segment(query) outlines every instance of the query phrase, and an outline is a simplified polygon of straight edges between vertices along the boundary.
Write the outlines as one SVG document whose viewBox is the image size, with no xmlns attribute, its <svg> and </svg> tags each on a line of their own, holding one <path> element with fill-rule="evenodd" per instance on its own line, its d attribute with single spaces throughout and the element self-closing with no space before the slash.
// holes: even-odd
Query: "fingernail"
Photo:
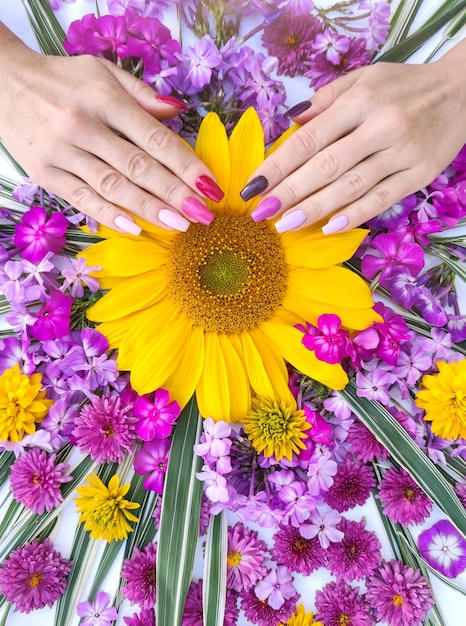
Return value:
<svg viewBox="0 0 466 626">
<path fill-rule="evenodd" d="M 182 203 L 182 207 L 185 213 L 191 218 L 197 222 L 208 225 L 214 220 L 214 216 L 204 204 L 196 198 L 188 197 Z"/>
<path fill-rule="evenodd" d="M 340 231 L 348 225 L 349 221 L 347 217 L 343 215 L 339 215 L 334 217 L 329 220 L 329 222 L 322 227 L 322 232 L 327 235 Z"/>
<path fill-rule="evenodd" d="M 245 202 L 258 195 L 266 189 L 268 185 L 268 179 L 264 176 L 258 176 L 250 181 L 241 191 L 240 194 L 241 197 Z"/>
<path fill-rule="evenodd" d="M 284 113 L 284 117 L 288 118 L 291 117 L 299 115 L 307 110 L 311 107 L 312 103 L 308 100 L 306 100 L 295 105 L 289 109 Z"/>
<path fill-rule="evenodd" d="M 131 234 L 136 236 L 140 235 L 142 229 L 135 222 L 135 221 L 128 217 L 123 215 L 119 215 L 114 219 L 114 223 L 117 228 L 126 233 Z"/>
<path fill-rule="evenodd" d="M 158 213 L 158 219 L 164 224 L 169 227 L 179 231 L 186 232 L 190 225 L 190 222 L 181 215 L 175 211 L 168 209 L 161 209 Z"/>
<path fill-rule="evenodd" d="M 275 223 L 275 227 L 278 232 L 281 233 L 291 230 L 303 224 L 306 219 L 306 214 L 301 210 L 296 210 L 287 214 Z"/>
<path fill-rule="evenodd" d="M 175 106 L 184 110 L 187 110 L 187 106 L 185 103 L 178 99 L 171 96 L 165 95 L 159 95 L 161 94 L 157 95 L 157 100 L 165 104 Z"/>
<path fill-rule="evenodd" d="M 198 190 L 203 194 L 210 199 L 215 202 L 219 202 L 223 198 L 225 194 L 214 180 L 210 177 L 206 175 L 202 175 L 197 178 L 195 183 Z"/>
<path fill-rule="evenodd" d="M 258 222 L 262 220 L 270 217 L 276 213 L 281 207 L 281 202 L 278 197 L 271 196 L 262 200 L 261 200 L 256 208 L 251 214 L 251 218 L 256 222 Z"/>
</svg>

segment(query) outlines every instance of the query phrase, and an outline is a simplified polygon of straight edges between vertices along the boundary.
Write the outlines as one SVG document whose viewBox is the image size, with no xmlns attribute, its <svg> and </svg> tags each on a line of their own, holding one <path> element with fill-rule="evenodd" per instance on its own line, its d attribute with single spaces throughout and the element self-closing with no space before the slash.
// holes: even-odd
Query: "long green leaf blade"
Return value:
<svg viewBox="0 0 466 626">
<path fill-rule="evenodd" d="M 65 34 L 55 15 L 51 9 L 47 0 L 22 0 L 24 6 L 26 10 L 28 18 L 42 52 L 49 55 L 68 56 L 63 46 L 63 42 L 65 38 Z"/>
<path fill-rule="evenodd" d="M 227 521 L 226 511 L 224 510 L 219 514 L 211 517 L 207 537 L 204 560 L 203 591 L 203 604 L 204 626 L 223 626 L 224 622 L 226 595 L 227 555 L 228 544 Z"/>
</svg>

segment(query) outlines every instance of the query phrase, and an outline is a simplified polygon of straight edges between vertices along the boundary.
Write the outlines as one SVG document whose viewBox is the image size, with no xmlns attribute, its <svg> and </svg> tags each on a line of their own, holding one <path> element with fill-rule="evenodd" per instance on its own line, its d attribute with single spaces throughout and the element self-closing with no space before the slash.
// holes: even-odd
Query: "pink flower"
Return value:
<svg viewBox="0 0 466 626">
<path fill-rule="evenodd" d="M 275 610 L 279 610 L 284 604 L 286 599 L 290 599 L 297 595 L 296 589 L 294 588 L 291 575 L 286 566 L 278 566 L 277 568 L 270 571 L 265 578 L 258 582 L 255 588 L 255 594 L 260 600 L 265 601 Z"/>
<path fill-rule="evenodd" d="M 134 462 L 134 469 L 137 474 L 142 475 L 149 473 L 144 482 L 144 488 L 159 494 L 163 493 L 164 480 L 167 469 L 170 447 L 170 441 L 166 439 L 155 439 L 144 443 L 142 449 L 136 452 Z"/>
<path fill-rule="evenodd" d="M 344 533 L 336 528 L 341 519 L 341 515 L 337 511 L 328 508 L 324 509 L 319 507 L 312 511 L 308 521 L 300 526 L 300 534 L 307 539 L 318 537 L 322 548 L 327 549 L 331 542 L 338 542 L 343 538 Z"/>
<path fill-rule="evenodd" d="M 19 255 L 33 263 L 37 263 L 43 259 L 49 251 L 56 253 L 65 245 L 66 240 L 64 234 L 68 226 L 68 221 L 61 213 L 57 212 L 53 213 L 47 221 L 46 209 L 40 206 L 35 206 L 25 213 L 22 218 L 22 223 L 17 224 L 13 241 L 18 248 L 23 248 Z"/>
<path fill-rule="evenodd" d="M 348 332 L 341 329 L 341 320 L 337 315 L 331 314 L 321 314 L 318 319 L 318 328 L 309 324 L 307 327 L 307 333 L 303 336 L 302 341 L 303 345 L 310 350 L 314 350 L 317 358 L 330 364 L 341 363 L 348 354 L 349 337 Z"/>
<path fill-rule="evenodd" d="M 37 314 L 37 318 L 31 329 L 31 336 L 42 341 L 57 339 L 69 334 L 70 326 L 70 314 L 73 301 L 71 297 L 65 295 L 57 291 L 49 294 L 46 303 L 42 306 Z"/>
<path fill-rule="evenodd" d="M 149 441 L 155 438 L 167 438 L 171 433 L 173 424 L 179 416 L 180 412 L 179 404 L 175 401 L 169 402 L 169 392 L 164 389 L 158 389 L 154 395 L 153 401 L 149 400 L 148 396 L 140 397 L 134 402 L 134 415 L 140 418 L 136 428 L 137 435 L 144 441 Z"/>
<path fill-rule="evenodd" d="M 117 610 L 112 606 L 108 606 L 110 603 L 110 596 L 106 593 L 100 590 L 96 595 L 93 602 L 87 601 L 79 603 L 77 607 L 77 615 L 86 618 L 80 622 L 80 626 L 111 626 L 111 623 L 118 618 Z"/>
</svg>

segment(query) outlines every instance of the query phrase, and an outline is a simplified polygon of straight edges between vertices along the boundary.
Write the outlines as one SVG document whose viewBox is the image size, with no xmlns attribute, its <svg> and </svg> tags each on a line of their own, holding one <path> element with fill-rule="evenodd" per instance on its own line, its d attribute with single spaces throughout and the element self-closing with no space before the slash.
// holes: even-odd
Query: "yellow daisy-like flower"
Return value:
<svg viewBox="0 0 466 626">
<path fill-rule="evenodd" d="M 120 486 L 117 474 L 111 478 L 107 487 L 97 475 L 94 473 L 86 478 L 90 486 L 77 487 L 77 492 L 81 496 L 75 499 L 77 512 L 81 513 L 79 522 L 85 522 L 85 529 L 90 531 L 90 536 L 95 539 L 103 539 L 109 542 L 114 540 L 119 541 L 127 538 L 129 532 L 132 532 L 132 528 L 128 521 L 138 522 L 138 518 L 132 514 L 129 510 L 139 508 L 140 504 L 123 499 L 130 488 L 130 484 Z"/>
<path fill-rule="evenodd" d="M 440 361 L 436 363 L 439 370 L 439 374 L 424 375 L 421 382 L 423 388 L 416 395 L 416 405 L 425 410 L 424 420 L 432 422 L 431 427 L 432 431 L 436 436 L 447 439 L 466 438 L 466 358 L 458 362 L 447 363 Z"/>
<path fill-rule="evenodd" d="M 292 452 L 298 454 L 305 446 L 302 441 L 306 437 L 305 432 L 311 428 L 303 410 L 296 410 L 296 403 L 255 398 L 252 401 L 252 409 L 243 420 L 244 430 L 253 446 L 259 454 L 263 452 L 265 457 L 274 456 L 278 462 L 284 457 L 292 461 Z"/>
<path fill-rule="evenodd" d="M 21 373 L 19 365 L 15 364 L 12 368 L 5 370 L 0 377 L 0 440 L 15 442 L 21 441 L 25 434 L 34 434 L 36 430 L 36 424 L 41 422 L 47 414 L 54 401 L 46 398 L 46 391 L 40 391 L 42 386 L 42 374 L 37 373 L 30 376 Z"/>
<path fill-rule="evenodd" d="M 251 392 L 262 397 L 293 401 L 288 385 L 287 362 L 312 378 L 334 389 L 344 388 L 348 378 L 340 365 L 322 362 L 301 344 L 302 334 L 294 325 L 308 321 L 315 324 L 321 313 L 336 313 L 348 329 L 364 329 L 380 317 L 373 311 L 370 290 L 361 278 L 340 265 L 351 257 L 367 233 L 361 229 L 325 236 L 319 227 L 308 227 L 296 232 L 278 234 L 269 221 L 255 223 L 249 216 L 259 200 L 243 201 L 238 193 L 264 158 L 264 134 L 257 114 L 250 108 L 242 117 L 229 138 L 218 116 L 211 112 L 201 123 L 195 151 L 212 171 L 226 195 L 218 204 L 207 202 L 216 216 L 210 226 L 194 223 L 184 232 L 170 232 L 138 220 L 144 231 L 137 237 L 102 228 L 98 231 L 105 239 L 81 253 L 89 265 L 102 267 L 94 275 L 109 292 L 88 311 L 88 318 L 101 323 L 98 328 L 108 339 L 112 348 L 118 348 L 118 364 L 121 370 L 130 370 L 132 387 L 142 395 L 163 386 L 183 407 L 195 391 L 201 415 L 218 420 L 241 421 L 250 409 Z"/>
<path fill-rule="evenodd" d="M 306 612 L 303 604 L 299 604 L 296 609 L 296 612 L 293 613 L 291 617 L 287 620 L 286 624 L 279 623 L 277 626 L 324 626 L 322 622 L 315 622 L 314 617 L 312 612 Z"/>
</svg>

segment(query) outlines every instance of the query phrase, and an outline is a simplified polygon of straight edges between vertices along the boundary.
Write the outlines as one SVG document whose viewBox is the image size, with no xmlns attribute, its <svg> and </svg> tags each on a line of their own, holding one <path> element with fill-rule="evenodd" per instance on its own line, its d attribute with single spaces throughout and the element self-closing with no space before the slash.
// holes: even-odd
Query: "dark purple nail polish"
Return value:
<svg viewBox="0 0 466 626">
<path fill-rule="evenodd" d="M 245 202 L 258 195 L 266 189 L 268 185 L 268 180 L 263 176 L 258 176 L 250 181 L 241 191 L 240 194 L 241 197 Z"/>
<path fill-rule="evenodd" d="M 311 107 L 312 103 L 308 100 L 306 100 L 295 105 L 289 109 L 284 113 L 284 117 L 289 118 L 289 117 L 293 117 L 299 115 L 307 110 Z"/>
</svg>

